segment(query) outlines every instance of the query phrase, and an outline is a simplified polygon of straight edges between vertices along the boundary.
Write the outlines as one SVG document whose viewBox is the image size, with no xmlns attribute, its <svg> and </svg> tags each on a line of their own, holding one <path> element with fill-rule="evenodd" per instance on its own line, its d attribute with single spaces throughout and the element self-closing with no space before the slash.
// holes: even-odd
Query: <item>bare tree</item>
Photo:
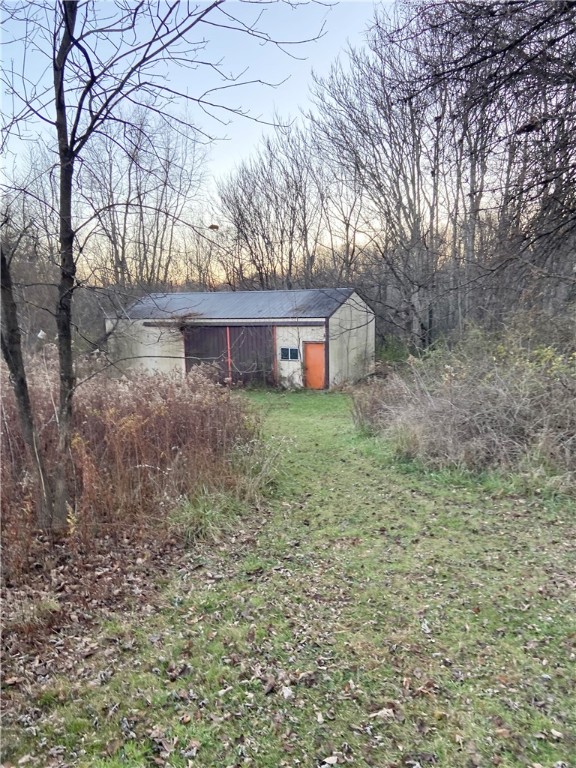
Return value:
<svg viewBox="0 0 576 768">
<path fill-rule="evenodd" d="M 201 170 L 203 153 L 193 130 L 185 127 L 175 130 L 145 112 L 135 115 L 125 115 L 123 125 L 117 125 L 105 135 L 97 136 L 85 154 L 85 161 L 80 171 L 80 186 L 87 213 L 96 224 L 90 234 L 90 259 L 98 282 L 142 290 L 156 290 L 165 286 L 181 272 L 185 232 L 193 227 L 194 202 L 198 196 L 202 178 Z M 127 151 L 119 150 L 119 146 L 126 147 Z"/>
<path fill-rule="evenodd" d="M 276 140 L 268 138 L 262 142 L 259 152 L 254 158 L 243 162 L 235 173 L 219 185 L 220 204 L 224 218 L 233 230 L 240 260 L 236 267 L 236 282 L 243 287 L 257 287 L 264 290 L 284 287 L 291 288 L 295 279 L 297 252 L 297 229 L 298 225 L 297 196 L 292 188 L 288 192 L 289 180 L 283 165 L 284 158 Z"/>
<path fill-rule="evenodd" d="M 493 125 L 490 152 L 503 158 L 502 171 L 493 186 L 497 195 L 499 254 L 488 268 L 495 271 L 497 286 L 502 286 L 503 273 L 512 271 L 509 278 L 526 292 L 539 285 L 533 295 L 540 295 L 542 302 L 554 297 L 564 301 L 576 290 L 573 277 L 576 212 L 573 196 L 576 173 L 575 120 L 574 100 L 576 80 L 576 4 L 570 0 L 518 0 L 512 3 L 465 3 L 452 0 L 442 3 L 409 2 L 406 22 L 391 32 L 389 42 L 404 48 L 412 46 L 414 37 L 425 35 L 442 40 L 442 48 L 430 46 L 422 52 L 422 67 L 414 85 L 423 92 L 442 82 L 459 87 L 467 97 L 453 104 L 453 113 L 461 119 L 464 110 L 480 110 L 489 115 Z"/>
<path fill-rule="evenodd" d="M 575 4 L 528 0 L 505 4 L 413 1 L 400 4 L 391 15 L 378 11 L 365 50 L 351 51 L 346 65 L 335 65 L 330 76 L 316 82 L 316 112 L 311 116 L 315 133 L 334 172 L 339 171 L 351 189 L 359 181 L 367 203 L 365 221 L 370 252 L 382 259 L 383 269 L 372 263 L 373 279 L 386 282 L 373 288 L 387 322 L 419 346 L 429 344 L 435 333 L 490 314 L 501 314 L 524 301 L 566 303 L 574 293 L 574 201 L 576 113 L 573 108 L 576 50 Z"/>
<path fill-rule="evenodd" d="M 396 295 L 391 306 L 390 320 L 403 329 L 414 343 L 427 345 L 431 339 L 436 275 L 440 258 L 438 223 L 438 199 L 434 179 L 438 172 L 438 146 L 442 139 L 430 118 L 430 97 L 415 95 L 412 90 L 412 71 L 417 62 L 395 49 L 382 47 L 377 29 L 371 40 L 372 51 L 351 53 L 349 70 L 337 64 L 328 79 L 318 81 L 316 89 L 317 116 L 314 129 L 333 147 L 332 156 L 337 159 L 347 179 L 359 181 L 369 202 L 371 227 L 379 232 L 372 245 L 386 263 L 389 278 L 396 285 Z"/>
<path fill-rule="evenodd" d="M 315 158 L 311 137 L 302 128 L 291 125 L 278 126 L 273 135 L 263 139 L 255 156 L 241 165 L 237 171 L 218 185 L 222 215 L 234 233 L 242 266 L 242 275 L 235 274 L 246 285 L 253 279 L 261 289 L 298 286 L 311 287 L 316 284 L 317 260 L 325 251 L 328 233 L 335 224 L 328 219 L 328 187 L 331 182 L 319 162 Z"/>
<path fill-rule="evenodd" d="M 57 141 L 58 297 L 55 312 L 57 326 L 60 392 L 58 414 L 58 469 L 46 498 L 53 498 L 39 521 L 57 530 L 66 528 L 70 495 L 68 479 L 75 381 L 72 336 L 73 326 L 72 309 L 77 280 L 80 223 L 75 206 L 75 183 L 78 170 L 96 136 L 107 134 L 111 125 L 125 125 L 122 109 L 127 104 L 152 112 L 175 127 L 188 124 L 176 109 L 182 99 L 212 114 L 219 108 L 216 92 L 231 85 L 234 79 L 221 73 L 227 83 L 194 96 L 172 86 L 167 76 L 169 64 L 193 72 L 199 67 L 219 68 L 206 58 L 204 33 L 219 26 L 249 35 L 264 43 L 280 44 L 259 28 L 259 17 L 247 23 L 221 0 L 202 5 L 176 1 L 165 3 L 147 0 L 132 5 L 121 0 L 104 5 L 88 0 L 59 0 L 55 3 L 36 0 L 5 6 L 6 24 L 14 37 L 5 41 L 5 46 L 15 42 L 35 52 L 35 57 L 21 57 L 21 67 L 6 67 L 1 80 L 11 102 L 4 139 L 14 134 L 22 136 L 38 124 Z M 21 383 L 26 381 L 10 260 L 2 258 L 3 319 L 1 348 L 15 385 L 21 416 L 33 407 Z M 26 427 L 30 420 L 22 423 L 31 451 L 35 440 Z"/>
<path fill-rule="evenodd" d="M 16 289 L 12 279 L 13 262 L 31 228 L 30 223 L 21 228 L 16 235 L 9 232 L 10 221 L 5 215 L 2 222 L 2 240 L 0 256 L 1 312 L 2 325 L 1 342 L 2 355 L 8 366 L 10 372 L 24 439 L 29 458 L 30 468 L 41 496 L 41 502 L 39 508 L 39 524 L 44 527 L 48 527 L 52 524 L 54 498 L 50 488 L 50 482 L 46 471 L 43 453 L 36 426 L 29 388 L 25 369 L 22 338 L 20 327 Z"/>
</svg>

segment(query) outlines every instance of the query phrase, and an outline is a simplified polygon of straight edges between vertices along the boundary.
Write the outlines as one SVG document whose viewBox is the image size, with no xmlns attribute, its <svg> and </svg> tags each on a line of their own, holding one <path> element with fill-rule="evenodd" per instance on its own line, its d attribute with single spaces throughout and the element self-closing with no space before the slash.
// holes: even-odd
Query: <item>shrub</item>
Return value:
<svg viewBox="0 0 576 768">
<path fill-rule="evenodd" d="M 259 468 L 259 425 L 247 403 L 213 381 L 201 369 L 195 369 L 187 377 L 143 374 L 122 381 L 97 375 L 78 387 L 75 399 L 75 415 L 70 464 L 72 495 L 69 518 L 71 537 L 85 544 L 98 535 L 118 536 L 131 532 L 159 534 L 169 529 L 170 511 L 184 500 L 211 493 L 246 496 L 248 487 L 254 492 L 260 468 L 251 480 L 246 466 L 251 455 Z M 12 391 L 4 371 L 2 393 L 2 535 L 4 546 L 4 569 L 14 572 L 24 568 L 33 539 L 39 494 L 29 469 Z M 56 439 L 56 377 L 49 366 L 35 364 L 30 369 L 29 380 L 41 443 L 49 472 L 54 467 Z"/>
<path fill-rule="evenodd" d="M 576 351 L 565 343 L 561 349 L 534 343 L 525 329 L 520 335 L 514 328 L 498 336 L 489 336 L 477 330 L 469 331 L 465 338 L 451 349 L 437 349 L 421 360 L 412 359 L 403 369 L 358 391 L 354 399 L 355 421 L 364 428 L 386 436 L 399 456 L 419 460 L 432 467 L 459 467 L 476 471 L 492 468 L 520 471 L 544 471 L 549 475 L 562 475 L 569 483 L 576 472 Z"/>
</svg>

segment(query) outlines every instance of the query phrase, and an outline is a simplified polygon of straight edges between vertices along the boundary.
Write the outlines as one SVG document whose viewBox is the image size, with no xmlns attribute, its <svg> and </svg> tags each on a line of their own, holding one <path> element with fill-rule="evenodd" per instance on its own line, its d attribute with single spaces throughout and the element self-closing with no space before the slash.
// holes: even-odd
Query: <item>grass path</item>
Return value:
<svg viewBox="0 0 576 768">
<path fill-rule="evenodd" d="M 569 503 L 507 494 L 500 488 L 445 476 L 430 476 L 396 467 L 377 443 L 353 430 L 348 397 L 338 394 L 255 394 L 250 397 L 266 413 L 266 430 L 272 445 L 282 437 L 284 458 L 268 514 L 238 530 L 232 540 L 212 549 L 194 552 L 155 606 L 135 605 L 132 613 L 111 617 L 94 637 L 80 667 L 29 690 L 28 721 L 21 714 L 4 729 L 6 765 L 77 765 L 112 768 L 122 766 L 308 766 L 349 764 L 390 768 L 402 766 L 575 768 L 576 758 L 574 510 Z M 13 704 L 26 713 L 23 700 Z"/>
</svg>

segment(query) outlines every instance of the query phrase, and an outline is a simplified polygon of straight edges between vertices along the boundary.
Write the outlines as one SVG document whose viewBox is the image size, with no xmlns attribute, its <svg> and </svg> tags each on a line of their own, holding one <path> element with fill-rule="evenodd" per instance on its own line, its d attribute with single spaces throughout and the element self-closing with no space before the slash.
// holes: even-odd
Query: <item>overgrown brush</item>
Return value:
<svg viewBox="0 0 576 768">
<path fill-rule="evenodd" d="M 69 510 L 69 532 L 71 539 L 86 545 L 95 537 L 139 534 L 159 536 L 168 529 L 171 511 L 185 499 L 204 498 L 213 491 L 219 499 L 223 493 L 241 498 L 254 494 L 262 476 L 258 422 L 246 402 L 211 380 L 204 371 L 195 370 L 186 377 L 142 374 L 123 381 L 97 376 L 80 385 L 75 396 L 75 416 L 70 465 L 70 476 L 73 493 Z M 33 539 L 39 494 L 29 468 L 12 391 L 4 373 L 2 391 L 2 534 L 4 549 L 3 572 L 15 572 L 25 567 Z M 56 378 L 49 366 L 35 365 L 30 368 L 29 381 L 41 443 L 48 471 L 53 470 L 56 453 Z M 256 471 L 251 475 L 249 466 L 252 459 Z"/>
<path fill-rule="evenodd" d="M 354 412 L 357 424 L 387 438 L 398 456 L 418 460 L 432 467 L 455 467 L 478 471 L 496 468 L 557 478 L 563 486 L 573 485 L 576 474 L 576 347 L 566 342 L 560 347 L 536 345 L 525 327 L 520 334 L 515 328 L 497 336 L 490 336 L 473 329 L 452 349 L 437 349 L 420 360 L 412 359 L 406 366 L 387 378 L 359 390 L 354 397 Z"/>
</svg>

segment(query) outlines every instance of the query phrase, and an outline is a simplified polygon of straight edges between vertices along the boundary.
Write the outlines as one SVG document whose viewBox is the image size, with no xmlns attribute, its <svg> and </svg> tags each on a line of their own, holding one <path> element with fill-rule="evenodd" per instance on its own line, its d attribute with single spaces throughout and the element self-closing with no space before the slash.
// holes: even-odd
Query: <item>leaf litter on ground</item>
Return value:
<svg viewBox="0 0 576 768">
<path fill-rule="evenodd" d="M 71 562 L 56 564 L 53 593 L 40 578 L 35 587 L 63 607 L 38 635 L 5 634 L 4 755 L 5 764 L 120 766 L 277 766 L 358 764 L 398 768 L 402 766 L 568 766 L 576 750 L 574 712 L 574 514 L 567 502 L 517 498 L 407 473 L 390 461 L 374 441 L 353 432 L 344 395 L 254 395 L 254 399 L 269 410 L 268 430 L 294 435 L 268 519 L 259 514 L 231 541 L 187 551 L 175 543 L 165 552 L 140 553 L 127 543 L 124 551 L 85 563 L 109 585 L 100 597 Z"/>
</svg>

